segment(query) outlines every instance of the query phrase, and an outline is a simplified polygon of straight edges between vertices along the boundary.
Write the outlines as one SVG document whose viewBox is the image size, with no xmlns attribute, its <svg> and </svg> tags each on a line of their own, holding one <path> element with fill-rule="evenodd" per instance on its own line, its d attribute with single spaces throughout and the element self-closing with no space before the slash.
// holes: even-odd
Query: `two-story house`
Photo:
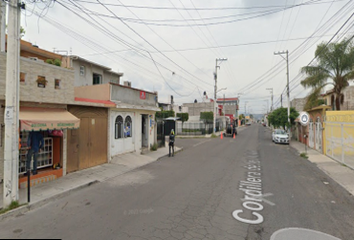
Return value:
<svg viewBox="0 0 354 240">
<path fill-rule="evenodd" d="M 142 152 L 149 149 L 151 145 L 156 144 L 157 134 L 154 120 L 156 111 L 161 111 L 157 106 L 157 93 L 153 93 L 148 91 L 132 88 L 130 82 L 124 82 L 124 85 L 120 85 L 120 78 L 124 74 L 113 72 L 111 69 L 77 56 L 68 56 L 64 61 L 67 67 L 73 69 L 75 73 L 75 101 L 82 104 L 95 103 L 106 104 L 107 109 L 102 109 L 98 112 L 83 106 L 70 106 L 68 110 L 81 120 L 81 128 L 77 130 L 70 130 L 70 134 L 68 148 L 68 154 L 71 159 L 78 159 L 76 163 L 68 167 L 69 171 L 83 169 L 79 166 L 89 166 L 98 161 L 103 161 L 104 158 L 109 159 L 116 155 L 128 152 Z M 98 149 L 93 151 L 84 146 L 81 148 L 74 143 L 82 141 L 79 139 L 89 139 L 87 145 L 90 147 L 93 140 L 102 146 Z M 108 130 L 104 133 L 91 130 L 85 131 L 86 125 L 91 129 L 100 126 L 105 126 Z M 80 153 L 78 158 L 76 153 Z"/>
<path fill-rule="evenodd" d="M 26 42 L 21 40 L 20 74 L 19 95 L 20 105 L 19 120 L 21 144 L 21 148 L 19 151 L 19 176 L 26 172 L 27 138 L 30 131 L 40 131 L 44 138 L 44 147 L 38 157 L 38 162 L 39 174 L 32 178 L 35 181 L 45 181 L 54 179 L 61 176 L 66 173 L 67 154 L 66 156 L 67 146 L 66 142 L 67 136 L 67 129 L 71 129 L 79 128 L 80 120 L 67 111 L 68 104 L 73 104 L 75 99 L 74 92 L 74 72 L 73 70 L 46 63 L 46 59 L 61 59 L 60 55 L 43 50 Z M 4 121 L 4 114 L 6 82 L 6 53 L 0 53 L 0 156 L 0 179 L 3 179 L 4 163 L 4 127 L 6 123 Z M 26 184 L 24 181 L 19 180 L 20 184 Z"/>
</svg>

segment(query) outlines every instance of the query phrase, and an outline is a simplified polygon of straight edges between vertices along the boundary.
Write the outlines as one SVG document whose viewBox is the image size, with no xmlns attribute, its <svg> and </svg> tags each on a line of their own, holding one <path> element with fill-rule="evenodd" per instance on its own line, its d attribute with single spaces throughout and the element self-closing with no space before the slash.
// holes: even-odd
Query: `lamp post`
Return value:
<svg viewBox="0 0 354 240">
<path fill-rule="evenodd" d="M 217 58 L 216 61 L 214 76 L 215 83 L 214 92 L 214 107 L 213 111 L 214 115 L 213 120 L 213 132 L 215 135 L 216 129 L 216 110 L 217 104 L 215 107 L 216 101 L 217 85 L 217 69 L 221 67 L 218 64 L 218 62 L 227 61 L 227 58 Z"/>
<path fill-rule="evenodd" d="M 288 116 L 289 130 L 288 128 L 289 136 L 290 136 L 289 139 L 289 143 L 291 138 L 290 133 L 291 135 L 290 126 L 291 126 L 290 119 L 290 100 L 289 83 L 289 66 L 288 55 L 288 51 L 289 50 L 285 51 L 274 53 L 274 55 L 279 55 L 286 61 L 287 65 L 287 89 L 288 111 Z M 283 57 L 282 54 L 286 54 L 286 58 Z"/>
</svg>

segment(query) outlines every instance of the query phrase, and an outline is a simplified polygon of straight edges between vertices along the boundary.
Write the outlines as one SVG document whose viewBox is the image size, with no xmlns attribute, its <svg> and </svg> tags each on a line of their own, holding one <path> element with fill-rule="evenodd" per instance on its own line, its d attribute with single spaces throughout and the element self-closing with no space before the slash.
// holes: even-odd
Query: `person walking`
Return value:
<svg viewBox="0 0 354 240">
<path fill-rule="evenodd" d="M 26 166 L 27 170 L 29 170 L 31 166 L 31 160 L 33 154 L 33 165 L 32 174 L 35 175 L 37 174 L 37 166 L 38 152 L 39 154 L 41 148 L 43 148 L 44 144 L 44 139 L 42 135 L 39 131 L 32 131 L 31 133 L 30 131 L 27 141 L 28 152 L 27 155 L 27 161 Z"/>
<path fill-rule="evenodd" d="M 174 155 L 174 148 L 175 136 L 174 131 L 172 128 L 169 138 L 169 158 L 171 155 L 171 147 L 172 149 L 172 158 Z"/>
</svg>

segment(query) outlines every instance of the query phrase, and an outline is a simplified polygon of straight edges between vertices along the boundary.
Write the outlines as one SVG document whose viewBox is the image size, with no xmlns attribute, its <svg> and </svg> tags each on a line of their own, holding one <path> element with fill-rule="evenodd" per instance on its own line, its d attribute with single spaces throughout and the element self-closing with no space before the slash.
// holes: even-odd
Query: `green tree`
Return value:
<svg viewBox="0 0 354 240">
<path fill-rule="evenodd" d="M 156 112 L 155 117 L 157 119 L 172 117 L 176 116 L 175 115 L 175 112 L 172 110 L 167 111 L 161 110 L 160 112 Z"/>
<path fill-rule="evenodd" d="M 251 115 L 250 113 L 250 118 L 253 119 L 254 118 L 252 113 Z"/>
<path fill-rule="evenodd" d="M 245 118 L 244 114 L 240 114 L 239 116 L 239 120 L 241 120 Z"/>
<path fill-rule="evenodd" d="M 213 112 L 200 112 L 200 120 L 208 123 L 213 122 L 213 114 L 214 116 Z"/>
<path fill-rule="evenodd" d="M 186 121 L 188 121 L 189 117 L 189 114 L 187 113 L 177 113 L 177 117 L 180 117 L 182 122 L 182 123 Z"/>
<path fill-rule="evenodd" d="M 354 49 L 353 42 L 345 39 L 340 42 L 327 44 L 323 43 L 319 44 L 315 52 L 315 56 L 317 59 L 317 66 L 305 66 L 300 71 L 308 76 L 300 83 L 306 88 L 310 87 L 312 90 L 305 105 L 305 109 L 310 109 L 317 106 L 319 97 L 324 87 L 329 84 L 333 84 L 334 98 L 331 104 L 333 108 L 335 104 L 336 109 L 340 111 L 340 105 L 344 100 L 344 96 L 341 92 L 349 85 L 349 81 L 354 79 Z M 326 81 L 330 79 L 330 83 Z"/>
<path fill-rule="evenodd" d="M 269 124 L 274 126 L 276 128 L 283 127 L 285 130 L 285 127 L 289 127 L 287 111 L 287 108 L 278 108 L 268 115 L 268 120 Z M 299 115 L 299 113 L 294 109 L 296 108 L 290 108 L 290 119 L 291 125 L 293 125 L 295 120 Z"/>
</svg>

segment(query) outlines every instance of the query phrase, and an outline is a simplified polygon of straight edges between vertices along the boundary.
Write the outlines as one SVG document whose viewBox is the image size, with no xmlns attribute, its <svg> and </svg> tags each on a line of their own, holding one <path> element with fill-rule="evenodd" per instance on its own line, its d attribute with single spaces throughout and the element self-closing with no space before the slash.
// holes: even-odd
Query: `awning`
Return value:
<svg viewBox="0 0 354 240">
<path fill-rule="evenodd" d="M 21 125 L 21 131 L 32 131 L 63 129 L 74 129 L 79 128 L 80 124 L 80 120 L 70 113 L 64 109 L 40 108 L 20 108 L 19 118 Z"/>
</svg>

